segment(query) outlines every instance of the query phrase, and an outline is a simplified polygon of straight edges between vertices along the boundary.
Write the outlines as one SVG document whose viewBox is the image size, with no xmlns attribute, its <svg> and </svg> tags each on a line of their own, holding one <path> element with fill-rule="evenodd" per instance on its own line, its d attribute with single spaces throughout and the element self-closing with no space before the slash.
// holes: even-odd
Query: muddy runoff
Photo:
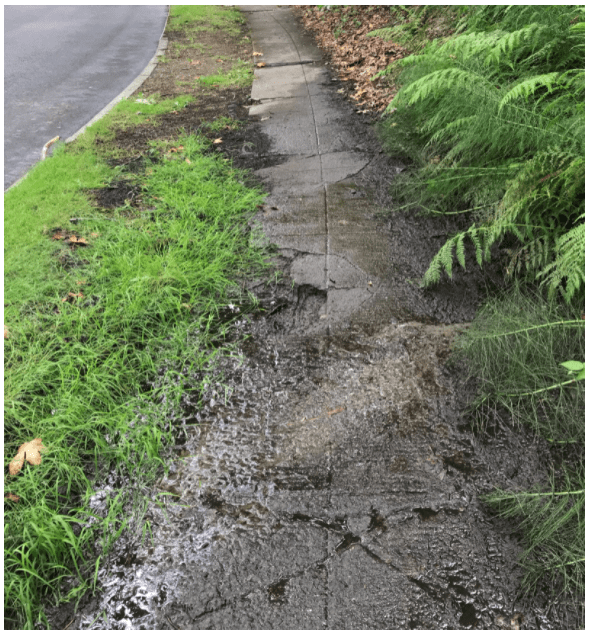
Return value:
<svg viewBox="0 0 590 634">
<path fill-rule="evenodd" d="M 449 361 L 456 336 L 468 323 L 488 289 L 497 283 L 493 265 L 485 276 L 475 268 L 427 292 L 416 284 L 453 225 L 445 219 L 384 212 L 390 183 L 406 166 L 383 153 L 368 120 L 344 100 L 317 49 L 301 31 L 288 8 L 244 7 L 252 31 L 254 50 L 266 52 L 269 67 L 256 70 L 249 122 L 233 158 L 238 167 L 242 156 L 270 193 L 255 221 L 252 236 L 275 244 L 274 264 L 283 275 L 281 282 L 258 281 L 248 286 L 262 308 L 256 316 L 240 316 L 240 306 L 234 306 L 236 354 L 222 358 L 211 371 L 223 376 L 199 397 L 187 391 L 180 409 L 161 417 L 176 430 L 177 445 L 169 450 L 169 472 L 146 494 L 156 500 L 146 511 L 151 533 L 141 534 L 143 522 L 123 535 L 97 572 L 97 593 L 80 604 L 53 613 L 53 627 L 79 629 L 561 629 L 576 622 L 577 614 L 551 598 L 550 587 L 531 596 L 521 593 L 520 538 L 515 525 L 490 515 L 478 496 L 495 488 L 529 488 L 546 477 L 548 449 L 530 434 L 504 424 L 500 416 L 485 432 L 475 433 L 465 409 L 473 388 L 460 364 Z M 114 480 L 98 487 L 93 502 L 98 516 L 120 487 L 132 485 Z M 197 386 L 204 375 L 193 375 Z"/>
<path fill-rule="evenodd" d="M 545 453 L 532 438 L 498 425 L 493 436 L 476 437 L 460 414 L 457 371 L 443 365 L 458 327 L 410 322 L 384 325 L 371 335 L 354 326 L 334 335 L 283 336 L 273 316 L 237 326 L 252 334 L 236 356 L 223 359 L 224 384 L 210 385 L 202 408 L 186 397 L 178 428 L 177 458 L 154 492 L 168 492 L 164 506 L 153 505 L 147 514 L 153 536 L 143 540 L 126 534 L 98 574 L 99 594 L 74 615 L 76 629 L 371 629 L 551 628 L 558 625 L 546 601 L 519 597 L 518 539 L 513 526 L 489 516 L 477 495 L 493 486 L 530 486 L 540 474 Z M 298 320 L 295 301 L 283 310 L 284 323 Z M 116 489 L 108 487 L 97 493 L 97 510 Z"/>
</svg>

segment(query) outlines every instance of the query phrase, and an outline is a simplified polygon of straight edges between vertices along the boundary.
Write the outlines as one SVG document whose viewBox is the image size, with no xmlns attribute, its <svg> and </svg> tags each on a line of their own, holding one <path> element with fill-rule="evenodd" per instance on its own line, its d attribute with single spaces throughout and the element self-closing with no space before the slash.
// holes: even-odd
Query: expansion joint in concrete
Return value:
<svg viewBox="0 0 590 634">
<path fill-rule="evenodd" d="M 299 61 L 287 62 L 265 63 L 264 68 L 274 68 L 288 66 L 294 66 L 306 64 L 313 64 L 316 60 L 303 60 Z"/>
</svg>

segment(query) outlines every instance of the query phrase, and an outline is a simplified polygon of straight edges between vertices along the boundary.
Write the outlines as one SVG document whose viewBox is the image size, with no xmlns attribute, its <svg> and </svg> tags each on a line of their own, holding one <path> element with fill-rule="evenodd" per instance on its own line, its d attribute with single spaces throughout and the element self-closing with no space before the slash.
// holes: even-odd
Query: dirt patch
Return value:
<svg viewBox="0 0 590 634">
<path fill-rule="evenodd" d="M 252 53 L 248 28 L 243 25 L 238 36 L 233 37 L 220 30 L 212 32 L 206 31 L 198 31 L 198 41 L 193 41 L 181 31 L 167 31 L 168 45 L 164 59 L 134 95 L 141 93 L 145 96 L 158 94 L 165 99 L 181 95 L 191 95 L 197 98 L 217 91 L 204 88 L 198 84 L 198 77 L 228 72 L 239 59 L 250 61 Z"/>
<path fill-rule="evenodd" d="M 102 209 L 109 210 L 117 208 L 126 205 L 137 207 L 142 204 L 141 191 L 141 185 L 127 180 L 118 180 L 112 182 L 106 187 L 90 189 L 86 192 L 92 197 L 95 204 Z M 122 162 L 120 164 L 124 165 L 126 163 Z"/>
</svg>

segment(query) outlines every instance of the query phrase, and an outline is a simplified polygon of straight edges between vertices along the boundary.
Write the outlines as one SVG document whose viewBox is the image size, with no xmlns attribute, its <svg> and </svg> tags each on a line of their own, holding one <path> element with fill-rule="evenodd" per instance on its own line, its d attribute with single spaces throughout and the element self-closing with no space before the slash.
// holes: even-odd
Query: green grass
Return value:
<svg viewBox="0 0 590 634">
<path fill-rule="evenodd" d="M 252 83 L 253 77 L 253 69 L 251 63 L 242 60 L 238 60 L 231 69 L 225 72 L 220 72 L 216 74 L 200 77 L 196 82 L 203 87 L 213 87 L 211 86 L 227 87 L 231 86 L 240 87 L 247 86 Z"/>
<path fill-rule="evenodd" d="M 141 517 L 144 487 L 164 465 L 159 457 L 172 432 L 164 413 L 172 411 L 184 389 L 200 390 L 200 385 L 185 385 L 179 370 L 207 372 L 213 359 L 224 352 L 224 335 L 229 325 L 219 310 L 231 302 L 246 307 L 252 303 L 240 290 L 239 279 L 266 271 L 265 253 L 252 238 L 246 221 L 265 197 L 242 184 L 243 175 L 222 158 L 207 152 L 209 141 L 190 135 L 173 142 L 184 149 L 179 153 L 164 152 L 170 144 L 154 143 L 152 148 L 161 158 L 140 176 L 144 200 L 141 210 L 124 207 L 107 216 L 89 205 L 83 189 L 97 187 L 123 175 L 106 164 L 107 151 L 93 152 L 97 135 L 112 138 L 114 126 L 128 125 L 138 104 L 122 103 L 111 115 L 94 125 L 75 145 L 59 148 L 52 158 L 39 164 L 20 185 L 5 193 L 5 320 L 11 335 L 5 342 L 5 466 L 24 442 L 40 436 L 46 449 L 40 466 L 25 465 L 20 474 L 5 481 L 5 491 L 21 498 L 5 504 L 5 616 L 10 626 L 31 628 L 45 621 L 41 602 L 78 598 L 92 584 L 96 567 L 131 516 Z M 134 491 L 106 492 L 106 514 L 92 513 L 88 502 L 106 473 L 114 470 L 125 481 L 134 481 Z M 50 228 L 72 229 L 91 243 L 71 252 L 63 243 L 51 240 Z M 81 292 L 84 297 L 62 302 L 69 292 Z M 149 386 L 163 372 L 156 389 Z M 88 219 L 71 225 L 71 217 Z"/>
<path fill-rule="evenodd" d="M 204 126 L 212 131 L 218 132 L 224 129 L 229 129 L 234 130 L 240 128 L 241 122 L 225 116 L 220 116 L 215 121 L 203 124 Z"/>
<path fill-rule="evenodd" d="M 534 589 L 540 580 L 550 578 L 560 593 L 568 593 L 579 599 L 584 589 L 584 551 L 585 537 L 584 506 L 585 380 L 571 382 L 571 377 L 561 363 L 572 360 L 585 362 L 585 322 L 582 318 L 583 302 L 576 302 L 569 306 L 555 300 L 549 302 L 542 296 L 523 291 L 517 286 L 503 297 L 488 300 L 469 329 L 459 338 L 459 352 L 467 361 L 470 375 L 479 378 L 479 395 L 473 405 L 478 424 L 485 428 L 489 409 L 503 411 L 513 424 L 530 426 L 550 444 L 554 457 L 554 464 L 546 482 L 541 482 L 531 491 L 496 491 L 483 497 L 499 515 L 519 518 L 524 538 L 524 549 L 520 560 L 525 569 L 524 584 L 529 589 Z"/>
<path fill-rule="evenodd" d="M 197 32 L 203 30 L 212 32 L 223 31 L 229 35 L 236 36 L 240 34 L 240 27 L 244 22 L 244 18 L 239 10 L 232 8 L 226 8 L 214 5 L 176 5 L 171 7 L 169 28 L 173 30 L 182 28 L 185 33 Z"/>
<path fill-rule="evenodd" d="M 87 150 L 97 151 L 96 139 L 101 138 L 101 144 L 113 140 L 116 130 L 124 130 L 142 124 L 155 124 L 159 115 L 179 110 L 194 102 L 194 98 L 188 95 L 180 95 L 171 99 L 162 99 L 159 95 L 155 94 L 146 99 L 141 92 L 137 97 L 122 100 L 111 111 L 108 116 L 101 119 L 85 131 L 77 141 L 76 152 L 83 152 Z M 112 145 L 106 144 L 105 148 L 110 152 L 110 157 L 121 153 L 113 152 Z"/>
</svg>

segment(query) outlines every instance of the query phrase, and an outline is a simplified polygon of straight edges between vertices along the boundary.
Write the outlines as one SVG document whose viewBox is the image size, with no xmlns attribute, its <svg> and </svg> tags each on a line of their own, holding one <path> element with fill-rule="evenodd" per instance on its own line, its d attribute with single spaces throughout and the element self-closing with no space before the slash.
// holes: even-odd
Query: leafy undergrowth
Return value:
<svg viewBox="0 0 590 634">
<path fill-rule="evenodd" d="M 542 579 L 551 579 L 550 588 L 558 594 L 566 589 L 579 605 L 584 586 L 584 336 L 583 303 L 585 291 L 585 42 L 584 7 L 523 5 L 365 7 L 328 5 L 321 7 L 297 7 L 305 26 L 313 31 L 341 78 L 355 83 L 351 96 L 362 108 L 382 114 L 379 129 L 387 152 L 405 161 L 409 168 L 391 184 L 398 211 L 442 215 L 465 214 L 469 229 L 449 238 L 424 274 L 423 286 L 435 285 L 471 260 L 483 266 L 490 260 L 492 245 L 500 249 L 507 277 L 514 282 L 514 292 L 502 298 L 489 298 L 459 346 L 481 388 L 473 410 L 485 423 L 487 408 L 499 408 L 515 424 L 530 425 L 554 447 L 554 463 L 546 481 L 533 491 L 497 491 L 485 498 L 498 513 L 521 519 L 525 586 L 535 588 Z"/>
<path fill-rule="evenodd" d="M 173 431 L 163 409 L 171 413 L 183 390 L 201 390 L 201 385 L 184 385 L 181 377 L 200 369 L 205 378 L 216 356 L 227 351 L 226 335 L 236 310 L 227 310 L 228 304 L 241 307 L 241 314 L 254 307 L 253 300 L 242 292 L 241 280 L 267 271 L 267 254 L 247 223 L 265 195 L 246 185 L 245 173 L 233 168 L 205 136 L 189 135 L 153 141 L 132 175 L 113 165 L 125 152 L 113 142 L 116 132 L 153 122 L 184 106 L 188 99 L 162 100 L 153 95 L 143 103 L 132 99 L 125 101 L 71 145 L 58 148 L 52 158 L 37 165 L 23 182 L 5 193 L 5 561 L 5 622 L 10 628 L 48 625 L 41 604 L 79 598 L 93 584 L 94 573 L 113 542 L 132 520 L 140 519 L 149 484 L 164 465 L 161 449 L 171 442 Z M 140 191 L 136 199 L 109 211 L 95 207 L 89 193 L 124 180 Z M 92 502 L 108 474 L 122 484 L 105 493 L 104 512 L 98 512 Z M 228 125 L 223 120 L 209 124 L 212 132 Z"/>
<path fill-rule="evenodd" d="M 548 479 L 529 491 L 494 491 L 483 498 L 502 516 L 519 518 L 524 536 L 524 548 L 521 559 L 525 571 L 524 586 L 533 591 L 540 582 L 549 580 L 553 590 L 574 602 L 579 600 L 584 589 L 585 552 L 585 488 L 584 484 L 585 408 L 585 382 L 582 377 L 585 336 L 584 303 L 578 300 L 570 306 L 517 286 L 503 297 L 490 299 L 459 341 L 458 353 L 467 361 L 470 374 L 479 378 L 480 392 L 472 407 L 478 427 L 486 429 L 491 412 L 503 412 L 513 424 L 530 426 L 549 443 L 553 461 Z"/>
</svg>

